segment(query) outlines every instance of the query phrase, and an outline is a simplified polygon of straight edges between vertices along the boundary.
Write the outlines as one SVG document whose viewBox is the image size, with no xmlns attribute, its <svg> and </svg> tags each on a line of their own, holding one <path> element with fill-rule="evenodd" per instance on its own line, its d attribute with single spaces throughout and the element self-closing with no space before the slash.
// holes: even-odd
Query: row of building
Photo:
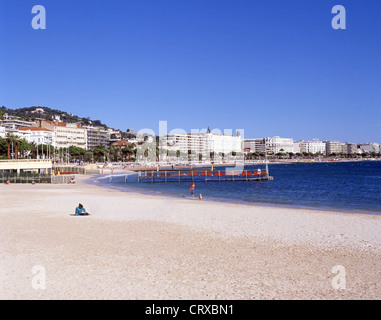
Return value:
<svg viewBox="0 0 381 320">
<path fill-rule="evenodd" d="M 193 154 L 202 155 L 204 159 L 212 155 L 223 157 L 233 153 L 266 153 L 303 153 L 324 154 L 341 153 L 347 154 L 370 153 L 380 153 L 380 143 L 369 143 L 359 144 L 335 141 L 321 141 L 317 140 L 307 141 L 295 141 L 291 138 L 271 137 L 252 139 L 242 139 L 240 135 L 211 133 L 209 130 L 202 133 L 188 133 L 171 134 L 158 138 L 159 148 L 166 149 L 169 153 L 187 155 Z M 78 124 L 62 122 L 58 118 L 53 121 L 39 119 L 32 121 L 24 121 L 19 118 L 6 116 L 0 122 L 0 137 L 5 138 L 7 133 L 11 133 L 32 143 L 39 145 L 51 145 L 57 148 L 67 148 L 72 145 L 88 150 L 100 145 L 107 147 L 111 145 L 122 147 L 135 143 L 137 145 L 148 141 L 142 136 L 132 135 L 133 139 L 123 140 L 121 132 L 113 129 L 107 129 L 100 127 L 82 126 Z M 149 142 L 153 141 L 154 137 L 150 137 Z"/>
<path fill-rule="evenodd" d="M 23 138 L 30 143 L 34 143 L 38 145 L 51 145 L 57 148 L 67 148 L 71 146 L 79 147 L 88 150 L 100 145 L 108 146 L 112 143 L 121 140 L 121 132 L 111 129 L 107 129 L 99 127 L 84 127 L 78 124 L 62 122 L 58 119 L 54 121 L 42 120 L 26 121 L 16 117 L 10 117 L 6 116 L 5 119 L 0 120 L 0 137 L 5 138 L 8 132 L 20 138 Z"/>
<path fill-rule="evenodd" d="M 339 141 L 321 141 L 316 139 L 309 141 L 299 140 L 301 141 L 295 141 L 291 138 L 282 138 L 277 136 L 272 138 L 244 139 L 243 146 L 244 152 L 257 153 L 265 153 L 265 150 L 274 154 L 281 153 L 307 153 L 327 155 L 334 154 L 351 154 L 374 153 L 381 153 L 381 145 L 377 143 L 365 143 L 359 144 L 347 142 L 344 143 Z"/>
</svg>

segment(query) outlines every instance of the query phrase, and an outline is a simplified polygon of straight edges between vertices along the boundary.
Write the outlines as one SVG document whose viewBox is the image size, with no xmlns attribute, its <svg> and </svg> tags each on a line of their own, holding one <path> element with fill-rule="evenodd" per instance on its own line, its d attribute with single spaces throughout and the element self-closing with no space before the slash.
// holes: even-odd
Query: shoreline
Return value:
<svg viewBox="0 0 381 320">
<path fill-rule="evenodd" d="M 0 185 L 0 191 L 7 200 L 0 209 L 0 214 L 4 222 L 0 227 L 0 285 L 4 299 L 379 299 L 381 295 L 381 237 L 380 233 L 381 217 L 370 215 L 357 215 L 313 210 L 260 207 L 159 197 L 118 191 L 86 183 L 89 177 L 81 176 L 75 185 Z M 331 270 L 336 265 L 345 266 L 347 273 L 347 289 L 334 290 L 331 283 L 334 275 Z M 31 287 L 32 268 L 37 265 L 46 268 L 46 290 L 37 290 Z M 79 201 L 93 215 L 86 217 L 70 217 Z"/>
</svg>

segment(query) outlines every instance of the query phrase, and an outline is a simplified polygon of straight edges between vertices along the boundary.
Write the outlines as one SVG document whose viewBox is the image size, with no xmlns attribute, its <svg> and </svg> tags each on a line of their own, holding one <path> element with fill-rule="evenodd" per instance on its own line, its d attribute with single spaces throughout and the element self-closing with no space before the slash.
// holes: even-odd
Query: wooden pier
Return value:
<svg viewBox="0 0 381 320">
<path fill-rule="evenodd" d="M 273 177 L 268 175 L 267 171 L 261 170 L 247 171 L 247 170 L 238 172 L 232 171 L 207 171 L 197 170 L 193 171 L 185 170 L 178 171 L 172 170 L 174 171 L 141 171 L 137 172 L 137 182 L 142 183 L 146 182 L 151 183 L 185 182 L 206 182 L 243 181 L 249 182 L 250 181 L 266 181 L 273 180 Z M 125 181 L 127 182 L 127 177 Z"/>
</svg>

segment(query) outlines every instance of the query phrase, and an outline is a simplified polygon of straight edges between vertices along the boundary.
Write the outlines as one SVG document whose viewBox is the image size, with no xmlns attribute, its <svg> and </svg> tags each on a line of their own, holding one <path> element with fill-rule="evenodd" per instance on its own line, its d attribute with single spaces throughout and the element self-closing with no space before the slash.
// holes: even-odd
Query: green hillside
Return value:
<svg viewBox="0 0 381 320">
<path fill-rule="evenodd" d="M 55 109 L 52 109 L 48 107 L 36 106 L 21 108 L 17 108 L 13 109 L 2 106 L 0 109 L 0 119 L 6 113 L 11 116 L 16 116 L 26 120 L 31 120 L 37 118 L 42 118 L 46 120 L 54 120 L 56 115 L 60 117 L 60 121 L 72 123 L 71 122 L 79 123 L 85 126 L 90 125 L 100 127 L 108 128 L 107 124 L 103 124 L 100 120 L 93 120 L 88 117 L 87 118 L 79 117 L 71 113 Z"/>
</svg>

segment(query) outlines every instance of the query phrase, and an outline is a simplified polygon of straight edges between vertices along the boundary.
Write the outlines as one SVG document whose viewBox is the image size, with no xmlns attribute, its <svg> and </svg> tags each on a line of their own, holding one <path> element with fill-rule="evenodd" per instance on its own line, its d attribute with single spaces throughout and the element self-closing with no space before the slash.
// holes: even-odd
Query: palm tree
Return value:
<svg viewBox="0 0 381 320">
<path fill-rule="evenodd" d="M 8 159 L 12 158 L 11 157 L 11 145 L 13 145 L 18 139 L 19 138 L 10 133 L 7 133 L 5 139 L 7 143 L 8 147 L 7 154 Z M 16 155 L 17 153 L 17 146 L 16 148 Z"/>
<path fill-rule="evenodd" d="M 33 145 L 30 143 L 24 138 L 23 138 L 19 140 L 19 151 L 22 158 L 25 158 L 25 156 L 30 154 L 30 153 L 33 149 Z M 28 152 L 27 154 L 25 153 Z"/>
<path fill-rule="evenodd" d="M 0 157 L 1 157 L 7 153 L 7 143 L 5 139 L 1 138 L 0 139 Z"/>
<path fill-rule="evenodd" d="M 125 147 L 121 149 L 122 155 L 124 156 L 124 160 L 129 160 L 131 159 L 131 155 L 135 153 L 134 152 L 132 148 L 129 147 Z M 158 148 L 156 151 L 156 155 L 158 156 Z"/>
</svg>

